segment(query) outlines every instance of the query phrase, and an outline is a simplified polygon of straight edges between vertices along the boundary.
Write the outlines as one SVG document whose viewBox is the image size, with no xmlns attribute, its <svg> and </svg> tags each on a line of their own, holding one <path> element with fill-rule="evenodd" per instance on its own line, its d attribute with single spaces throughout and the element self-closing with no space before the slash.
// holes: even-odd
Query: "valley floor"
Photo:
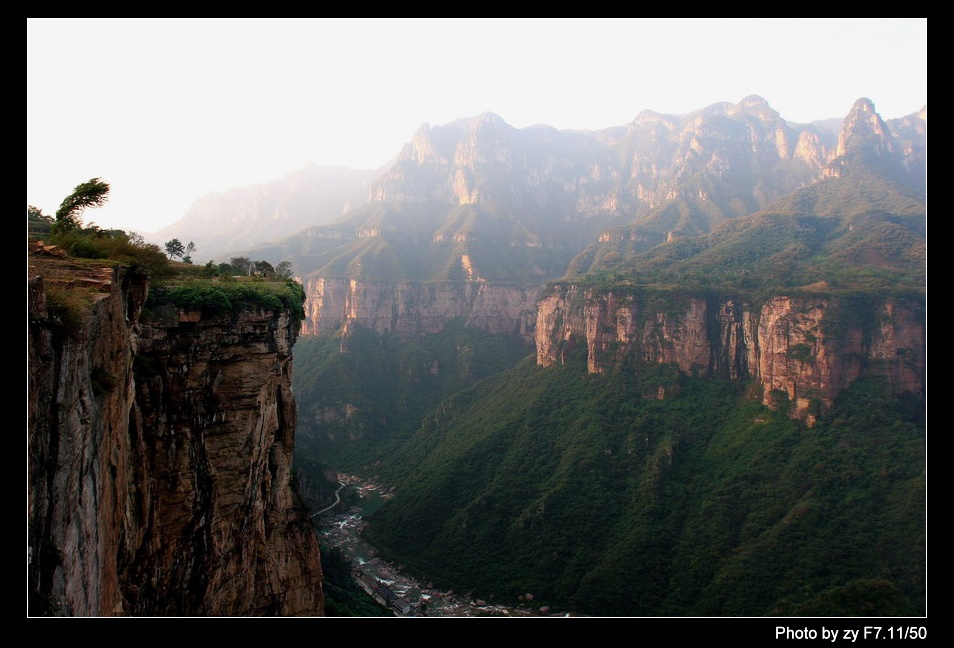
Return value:
<svg viewBox="0 0 954 648">
<path fill-rule="evenodd" d="M 579 615 L 563 612 L 556 612 L 547 607 L 534 607 L 531 600 L 518 607 L 496 605 L 467 594 L 459 594 L 453 591 L 442 591 L 429 584 L 423 585 L 403 572 L 399 566 L 392 565 L 376 554 L 375 550 L 361 539 L 361 532 L 366 524 L 361 507 L 357 506 L 346 512 L 328 515 L 319 515 L 315 520 L 319 533 L 319 542 L 326 547 L 338 547 L 351 562 L 354 568 L 355 579 L 374 579 L 409 604 L 410 610 L 404 614 L 394 613 L 398 616 L 423 617 L 562 617 Z M 363 502 L 380 496 L 372 485 L 364 484 L 352 477 L 342 476 L 342 480 L 359 489 Z"/>
</svg>

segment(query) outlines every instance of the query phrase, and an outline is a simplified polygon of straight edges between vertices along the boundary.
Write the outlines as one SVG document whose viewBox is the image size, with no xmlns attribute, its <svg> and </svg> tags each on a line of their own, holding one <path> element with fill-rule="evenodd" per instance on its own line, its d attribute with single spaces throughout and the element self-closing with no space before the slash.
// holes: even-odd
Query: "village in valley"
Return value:
<svg viewBox="0 0 954 648">
<path fill-rule="evenodd" d="M 552 610 L 547 606 L 536 606 L 530 593 L 523 595 L 519 606 L 505 606 L 494 604 L 467 594 L 461 595 L 451 591 L 440 591 L 431 584 L 422 585 L 402 572 L 400 567 L 392 565 L 377 555 L 373 548 L 362 541 L 361 532 L 366 524 L 362 509 L 357 505 L 343 513 L 331 512 L 323 513 L 317 521 L 322 544 L 339 548 L 352 564 L 354 578 L 364 591 L 396 616 L 416 617 L 563 617 L 576 615 Z M 384 491 L 377 484 L 346 475 L 338 475 L 342 485 L 354 489 L 362 501 L 377 496 L 386 499 L 393 495 Z"/>
</svg>

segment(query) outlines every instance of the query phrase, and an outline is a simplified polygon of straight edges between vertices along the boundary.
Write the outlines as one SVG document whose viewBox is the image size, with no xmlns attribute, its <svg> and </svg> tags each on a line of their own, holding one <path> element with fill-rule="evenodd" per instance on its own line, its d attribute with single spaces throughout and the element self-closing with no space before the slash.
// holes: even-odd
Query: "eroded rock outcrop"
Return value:
<svg viewBox="0 0 954 648">
<path fill-rule="evenodd" d="M 748 96 L 737 104 L 722 102 L 685 115 L 663 115 L 645 110 L 629 124 L 597 131 L 561 131 L 541 125 L 517 130 L 492 112 L 438 126 L 423 125 L 395 159 L 390 169 L 373 183 L 368 199 L 377 202 L 433 202 L 449 204 L 479 204 L 505 209 L 545 209 L 549 215 L 572 219 L 602 215 L 631 218 L 641 217 L 671 201 L 710 202 L 723 212 L 713 222 L 762 209 L 784 194 L 818 180 L 835 153 L 834 135 L 810 125 L 794 125 L 783 119 L 759 96 Z M 713 223 L 704 223 L 701 230 L 706 232 Z"/>
<path fill-rule="evenodd" d="M 291 391 L 291 349 L 298 332 L 287 313 L 253 309 L 212 319 L 166 306 L 141 317 L 147 288 L 144 278 L 117 269 L 110 284 L 101 288 L 80 326 L 62 321 L 49 306 L 43 276 L 30 278 L 28 358 L 28 558 L 30 615 L 93 616 L 307 616 L 324 614 L 318 543 L 307 513 L 290 485 L 296 410 Z"/>
<path fill-rule="evenodd" d="M 346 323 L 353 323 L 382 334 L 392 332 L 407 339 L 441 331 L 452 319 L 463 318 L 468 326 L 489 332 L 520 335 L 529 343 L 532 339 L 536 312 L 536 301 L 541 289 L 538 285 L 518 286 L 496 285 L 481 281 L 433 283 L 369 281 L 355 279 L 316 277 L 305 280 L 304 286 L 307 297 L 305 305 L 306 316 L 302 326 L 302 334 L 317 334 L 329 332 Z"/>
<path fill-rule="evenodd" d="M 792 415 L 810 422 L 830 405 L 841 389 L 868 372 L 886 376 L 897 392 L 924 393 L 926 377 L 925 311 L 923 299 L 879 298 L 868 296 L 777 296 L 761 303 L 752 303 L 738 297 L 717 297 L 669 292 L 594 293 L 569 284 L 544 296 L 540 301 L 535 337 L 538 364 L 545 366 L 564 361 L 576 350 L 584 350 L 589 372 L 604 372 L 625 356 L 642 362 L 673 363 L 684 372 L 716 378 L 752 380 L 761 386 L 763 403 L 776 407 L 782 395 L 792 404 Z"/>
</svg>

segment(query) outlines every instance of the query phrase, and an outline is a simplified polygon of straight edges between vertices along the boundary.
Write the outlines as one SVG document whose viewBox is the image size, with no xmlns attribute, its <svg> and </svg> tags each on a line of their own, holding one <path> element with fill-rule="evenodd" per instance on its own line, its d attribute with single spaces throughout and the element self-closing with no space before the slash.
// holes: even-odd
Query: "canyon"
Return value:
<svg viewBox="0 0 954 648">
<path fill-rule="evenodd" d="M 926 391 L 926 110 L 888 123 L 862 98 L 838 127 L 786 123 L 763 99 L 753 96 L 679 116 L 642 112 L 632 123 L 595 132 L 561 132 L 544 126 L 515 130 L 493 113 L 419 130 L 386 170 L 356 173 L 311 169 L 265 187 L 205 199 L 194 209 L 197 230 L 210 241 L 227 229 L 229 253 L 295 265 L 304 294 L 303 315 L 251 303 L 217 314 L 158 300 L 149 277 L 124 264 L 84 263 L 28 253 L 28 612 L 38 616 L 322 616 L 325 610 L 318 540 L 296 482 L 293 458 L 301 440 L 364 444 L 370 437 L 361 425 L 387 427 L 415 393 L 394 391 L 395 407 L 381 415 L 374 381 L 390 379 L 381 349 L 422 343 L 391 383 L 431 385 L 486 351 L 477 342 L 457 343 L 451 359 L 421 348 L 456 327 L 519 341 L 539 370 L 558 368 L 581 356 L 589 378 L 609 377 L 635 367 L 640 404 L 679 399 L 678 389 L 717 390 L 719 380 L 746 386 L 752 402 L 778 412 L 806 439 L 811 439 L 841 395 L 870 377 L 884 378 L 892 397 L 924 398 Z M 585 426 L 590 445 L 572 450 L 558 472 L 538 472 L 534 486 L 584 470 L 570 460 L 603 449 L 583 466 L 607 465 L 643 480 L 626 505 L 645 516 L 665 489 L 700 488 L 678 472 L 723 441 L 724 429 L 656 427 L 620 417 L 618 427 Z M 484 416 L 479 403 L 429 402 L 438 389 L 416 403 L 423 418 L 403 422 L 410 435 L 463 457 L 454 470 L 484 469 L 487 483 L 434 467 L 433 483 L 491 487 L 469 503 L 443 501 L 447 489 L 422 487 L 415 515 L 446 505 L 450 522 L 426 519 L 449 547 L 512 499 L 518 459 L 500 477 L 479 443 L 451 438 L 474 431 L 458 415 Z M 370 350 L 359 381 L 342 373 L 331 386 L 294 380 L 293 350 L 302 339 L 335 339 L 339 356 Z M 545 488 L 508 522 L 518 549 L 543 541 L 534 528 L 566 529 L 571 518 L 562 508 L 590 478 Z M 536 416 L 500 425 L 520 462 L 551 442 L 553 458 L 576 440 L 554 442 L 562 427 L 536 439 L 536 428 L 576 393 L 542 395 Z M 673 498 L 658 519 L 672 514 L 669 531 L 694 520 L 691 500 Z M 258 243 L 276 219 L 275 234 L 304 227 L 290 238 Z M 641 545 L 634 540 L 614 560 L 629 567 Z M 460 390 L 486 376 L 461 370 Z M 780 520 L 819 504 L 798 502 Z M 186 220 L 169 231 L 191 241 Z M 749 424 L 764 427 L 771 417 L 761 412 Z M 804 481 L 791 489 L 800 496 L 816 482 Z M 322 203 L 324 182 L 340 186 Z M 558 565 L 556 550 L 539 558 Z M 597 578 L 585 585 L 602 597 Z M 651 528 L 642 516 L 633 528 Z"/>
</svg>

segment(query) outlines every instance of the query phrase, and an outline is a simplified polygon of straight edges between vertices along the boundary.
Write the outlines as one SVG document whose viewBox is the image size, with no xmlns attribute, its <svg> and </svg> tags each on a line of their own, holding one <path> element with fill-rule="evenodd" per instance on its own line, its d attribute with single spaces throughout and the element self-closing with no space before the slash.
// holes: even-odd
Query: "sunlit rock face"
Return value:
<svg viewBox="0 0 954 648">
<path fill-rule="evenodd" d="M 539 286 L 531 285 L 523 287 L 490 284 L 482 281 L 425 283 L 372 281 L 350 279 L 317 277 L 304 281 L 306 318 L 302 326 L 302 334 L 319 334 L 333 331 L 343 325 L 353 323 L 382 334 L 394 333 L 406 339 L 439 332 L 452 320 L 463 317 L 467 325 L 489 332 L 520 335 L 529 342 L 532 338 Z"/>
<path fill-rule="evenodd" d="M 646 110 L 628 125 L 596 131 L 560 131 L 544 126 L 516 129 L 491 112 L 439 126 L 423 125 L 381 176 L 372 183 L 369 200 L 379 202 L 436 202 L 451 205 L 478 204 L 506 210 L 544 208 L 560 219 L 604 215 L 638 218 L 670 200 L 715 201 L 726 218 L 761 209 L 783 194 L 820 179 L 827 164 L 837 155 L 835 137 L 812 126 L 789 124 L 760 97 L 750 95 L 737 104 L 719 103 L 685 115 L 662 115 Z"/>
<path fill-rule="evenodd" d="M 684 372 L 708 377 L 752 380 L 761 387 L 762 401 L 776 407 L 781 397 L 790 403 L 792 415 L 812 423 L 817 415 L 829 407 L 839 392 L 860 376 L 872 373 L 886 376 L 897 392 L 924 393 L 926 377 L 925 319 L 923 302 L 887 300 L 879 306 L 858 311 L 856 305 L 830 297 L 815 299 L 778 296 L 758 305 L 733 298 L 716 299 L 690 296 L 670 298 L 663 309 L 657 297 L 613 293 L 596 295 L 571 285 L 551 292 L 540 300 L 535 337 L 538 364 L 545 366 L 566 361 L 572 351 L 584 348 L 589 372 L 603 372 L 628 356 L 640 361 L 676 365 Z"/>
<path fill-rule="evenodd" d="M 142 308 L 147 288 L 145 279 L 118 270 L 100 294 L 84 326 L 67 337 L 50 325 L 43 278 L 30 279 L 29 376 L 28 551 L 31 615 L 90 616 L 308 616 L 324 614 L 318 539 L 290 483 L 296 411 L 291 392 L 292 347 L 298 332 L 286 313 L 254 310 L 211 320 L 198 314 L 163 308 L 143 316 Z"/>
</svg>

